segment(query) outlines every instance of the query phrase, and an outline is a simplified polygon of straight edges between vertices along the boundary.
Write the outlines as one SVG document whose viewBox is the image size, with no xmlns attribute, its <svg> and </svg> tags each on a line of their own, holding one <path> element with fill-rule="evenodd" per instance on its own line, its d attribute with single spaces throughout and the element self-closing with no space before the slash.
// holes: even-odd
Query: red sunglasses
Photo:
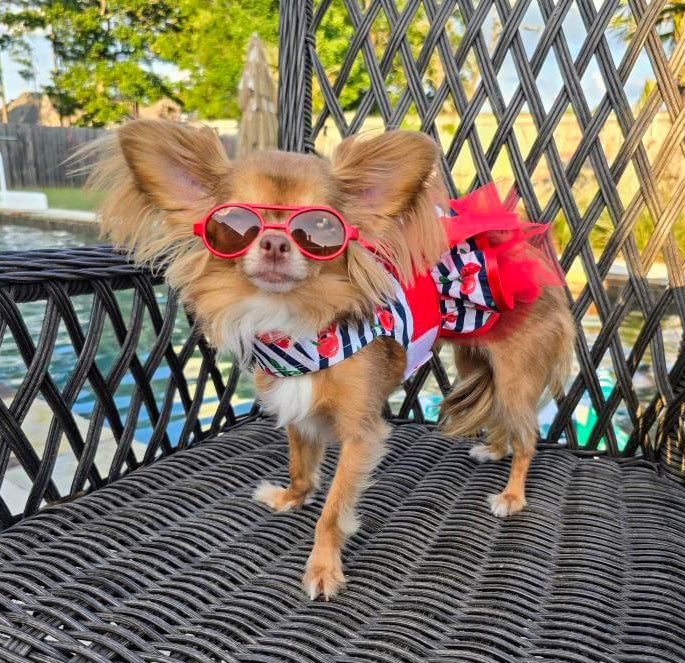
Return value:
<svg viewBox="0 0 685 663">
<path fill-rule="evenodd" d="M 329 207 L 317 206 L 256 205 L 237 203 L 226 203 L 213 208 L 202 221 L 194 224 L 193 229 L 194 235 L 201 237 L 208 250 L 218 258 L 231 259 L 244 255 L 266 229 L 275 229 L 283 231 L 289 236 L 302 254 L 313 260 L 329 260 L 337 257 L 345 251 L 350 240 L 359 240 L 359 232 L 357 227 L 349 225 L 338 212 Z M 284 223 L 267 223 L 258 210 L 288 211 L 292 212 Z"/>
</svg>

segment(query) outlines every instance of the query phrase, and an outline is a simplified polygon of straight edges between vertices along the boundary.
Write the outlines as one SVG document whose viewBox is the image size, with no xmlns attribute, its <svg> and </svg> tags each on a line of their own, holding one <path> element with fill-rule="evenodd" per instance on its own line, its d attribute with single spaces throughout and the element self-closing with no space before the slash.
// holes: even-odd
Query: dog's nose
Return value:
<svg viewBox="0 0 685 663">
<path fill-rule="evenodd" d="M 275 234 L 265 234 L 261 239 L 260 244 L 260 248 L 264 257 L 276 260 L 285 256 L 290 250 L 290 243 L 286 236 Z"/>
</svg>

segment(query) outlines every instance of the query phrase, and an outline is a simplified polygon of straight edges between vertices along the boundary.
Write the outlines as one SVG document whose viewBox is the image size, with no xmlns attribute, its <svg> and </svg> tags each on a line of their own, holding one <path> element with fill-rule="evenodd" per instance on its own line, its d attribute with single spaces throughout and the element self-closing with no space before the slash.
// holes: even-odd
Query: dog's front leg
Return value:
<svg viewBox="0 0 685 663">
<path fill-rule="evenodd" d="M 300 429 L 292 424 L 288 426 L 289 452 L 289 474 L 290 482 L 287 488 L 263 481 L 254 492 L 255 499 L 266 504 L 276 511 L 288 511 L 301 506 L 307 499 L 319 486 L 319 468 L 325 449 L 325 439 L 318 437 L 312 439 L 305 437 Z"/>
<path fill-rule="evenodd" d="M 322 512 L 315 529 L 314 545 L 308 561 L 303 579 L 304 588 L 312 600 L 322 593 L 327 600 L 335 595 L 345 582 L 342 565 L 341 552 L 345 539 L 356 531 L 358 524 L 355 507 L 361 493 L 368 484 L 370 475 L 382 456 L 384 439 L 388 436 L 389 429 L 386 423 L 379 419 L 371 425 L 361 426 L 356 422 L 346 422 L 338 426 L 340 438 L 340 452 L 337 467 Z"/>
</svg>

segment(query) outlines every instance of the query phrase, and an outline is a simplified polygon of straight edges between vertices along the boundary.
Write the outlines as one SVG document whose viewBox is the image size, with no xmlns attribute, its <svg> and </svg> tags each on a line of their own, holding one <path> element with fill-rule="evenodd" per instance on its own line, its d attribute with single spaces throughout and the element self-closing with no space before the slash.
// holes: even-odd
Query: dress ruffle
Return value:
<svg viewBox="0 0 685 663">
<path fill-rule="evenodd" d="M 517 303 L 531 303 L 539 297 L 545 286 L 564 286 L 565 278 L 555 254 L 549 233 L 551 225 L 522 221 L 515 212 L 516 200 L 512 196 L 502 203 L 495 185 L 491 183 L 462 198 L 450 200 L 450 215 L 442 217 L 451 247 L 471 239 L 484 254 L 488 264 L 488 276 L 492 283 L 498 310 L 513 309 Z"/>
</svg>

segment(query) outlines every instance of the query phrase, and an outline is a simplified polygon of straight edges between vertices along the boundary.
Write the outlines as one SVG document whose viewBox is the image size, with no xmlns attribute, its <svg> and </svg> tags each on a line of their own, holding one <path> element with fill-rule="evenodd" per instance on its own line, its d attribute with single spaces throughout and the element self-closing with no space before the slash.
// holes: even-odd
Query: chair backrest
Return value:
<svg viewBox="0 0 685 663">
<path fill-rule="evenodd" d="M 163 279 L 137 269 L 126 258 L 105 246 L 0 253 L 0 530 L 44 506 L 102 486 L 139 467 L 218 432 L 223 426 L 235 424 L 239 414 L 250 416 L 253 406 L 236 365 L 216 361 L 215 354 L 186 316 L 173 292 L 163 285 Z"/>
<path fill-rule="evenodd" d="M 658 456 L 679 478 L 683 476 L 682 455 L 685 408 L 685 215 L 685 103 L 681 81 L 685 80 L 685 40 L 663 1 L 619 0 L 520 0 L 513 6 L 506 0 L 319 0 L 281 0 L 279 80 L 279 141 L 284 150 L 328 152 L 345 135 L 368 129 L 402 127 L 419 129 L 434 137 L 443 146 L 442 169 L 451 194 L 464 193 L 492 179 L 512 180 L 530 219 L 553 223 L 569 285 L 569 300 L 580 329 L 576 350 L 577 372 L 545 435 L 550 442 L 564 435 L 571 446 L 607 450 L 613 454 Z M 409 398 L 415 398 L 431 371 L 424 371 L 410 387 Z M 430 367 L 439 385 L 444 385 L 445 373 L 438 361 Z"/>
</svg>

